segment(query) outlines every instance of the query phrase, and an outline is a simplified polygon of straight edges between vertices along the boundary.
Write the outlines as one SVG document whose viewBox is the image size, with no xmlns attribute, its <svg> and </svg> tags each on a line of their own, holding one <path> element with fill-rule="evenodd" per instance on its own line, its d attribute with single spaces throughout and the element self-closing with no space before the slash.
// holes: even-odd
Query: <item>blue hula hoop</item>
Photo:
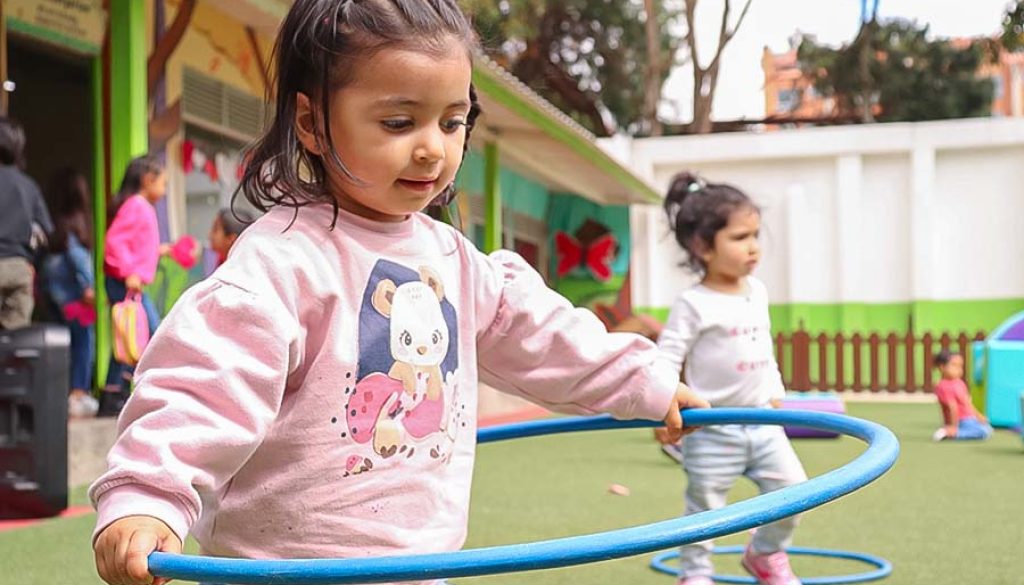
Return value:
<svg viewBox="0 0 1024 585">
<path fill-rule="evenodd" d="M 815 556 L 859 561 L 874 566 L 874 570 L 848 575 L 813 577 L 801 577 L 801 585 L 839 585 L 868 582 L 886 578 L 892 573 L 893 567 L 888 560 L 869 554 L 818 548 L 798 547 L 790 547 L 786 551 L 792 555 Z M 651 569 L 673 576 L 678 576 L 678 570 L 667 563 L 678 557 L 680 551 L 668 551 L 655 556 L 651 563 Z M 715 574 L 711 576 L 715 582 L 730 584 L 756 585 L 757 581 L 753 577 Z M 739 554 L 744 552 L 744 545 L 717 547 L 713 549 L 713 554 Z"/>
<path fill-rule="evenodd" d="M 803 483 L 714 510 L 645 525 L 580 536 L 528 543 L 428 554 L 349 559 L 250 560 L 151 553 L 148 567 L 154 575 L 184 580 L 251 585 L 335 585 L 431 580 L 563 567 L 644 554 L 738 532 L 769 523 L 817 507 L 867 485 L 893 467 L 900 449 L 894 433 L 875 423 L 842 415 L 794 410 L 714 408 L 684 411 L 684 421 L 691 426 L 730 424 L 763 424 L 800 426 L 851 435 L 869 443 L 867 449 L 852 462 Z M 477 434 L 480 443 L 568 432 L 661 426 L 660 421 L 618 421 L 606 416 L 550 419 L 484 429 Z"/>
</svg>

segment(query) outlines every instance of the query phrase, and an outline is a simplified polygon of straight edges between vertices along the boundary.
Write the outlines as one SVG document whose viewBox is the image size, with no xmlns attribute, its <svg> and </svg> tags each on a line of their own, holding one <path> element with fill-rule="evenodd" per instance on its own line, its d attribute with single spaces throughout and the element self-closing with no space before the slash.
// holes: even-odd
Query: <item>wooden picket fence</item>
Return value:
<svg viewBox="0 0 1024 585">
<path fill-rule="evenodd" d="M 825 390 L 864 392 L 931 392 L 938 374 L 932 365 L 934 354 L 943 349 L 960 353 L 965 359 L 965 377 L 969 379 L 972 366 L 971 341 L 985 340 L 985 333 L 980 331 L 972 337 L 965 332 L 915 335 L 912 331 L 901 335 L 893 332 L 883 337 L 876 332 L 868 335 L 820 334 L 813 336 L 802 329 L 789 333 L 780 333 L 775 336 L 776 355 L 787 388 L 798 391 Z"/>
</svg>

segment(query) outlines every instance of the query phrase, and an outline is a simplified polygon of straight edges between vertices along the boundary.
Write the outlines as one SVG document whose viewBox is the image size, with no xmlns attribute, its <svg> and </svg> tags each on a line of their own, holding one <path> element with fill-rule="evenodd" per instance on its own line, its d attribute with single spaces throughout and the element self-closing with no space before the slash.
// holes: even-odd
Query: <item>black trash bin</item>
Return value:
<svg viewBox="0 0 1024 585">
<path fill-rule="evenodd" d="M 0 519 L 51 517 L 67 508 L 68 496 L 67 428 L 70 357 L 70 334 L 67 327 L 45 324 L 17 330 L 0 330 Z"/>
</svg>

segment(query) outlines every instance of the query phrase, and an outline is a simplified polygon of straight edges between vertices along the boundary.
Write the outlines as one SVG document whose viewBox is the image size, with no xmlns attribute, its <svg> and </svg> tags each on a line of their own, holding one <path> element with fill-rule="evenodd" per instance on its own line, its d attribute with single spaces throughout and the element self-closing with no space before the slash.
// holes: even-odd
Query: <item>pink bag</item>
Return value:
<svg viewBox="0 0 1024 585">
<path fill-rule="evenodd" d="M 142 303 L 141 294 L 137 292 L 129 292 L 125 299 L 115 304 L 112 309 L 113 331 L 113 349 L 115 361 L 132 366 L 136 365 L 149 340 L 149 327 L 147 315 Z"/>
</svg>

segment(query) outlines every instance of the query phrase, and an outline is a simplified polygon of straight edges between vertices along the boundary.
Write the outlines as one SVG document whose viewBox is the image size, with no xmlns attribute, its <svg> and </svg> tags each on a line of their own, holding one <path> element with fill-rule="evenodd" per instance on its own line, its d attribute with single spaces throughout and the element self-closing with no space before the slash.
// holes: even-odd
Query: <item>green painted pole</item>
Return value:
<svg viewBox="0 0 1024 585">
<path fill-rule="evenodd" d="M 502 217 L 502 196 L 500 188 L 500 174 L 499 153 L 497 143 L 489 142 L 485 145 L 484 154 L 485 159 L 484 188 L 485 207 L 484 230 L 484 252 L 489 253 L 503 248 Z"/>
<path fill-rule="evenodd" d="M 105 380 L 110 352 L 110 315 L 103 280 L 104 241 L 106 222 L 106 193 L 113 193 L 119 185 L 121 177 L 132 158 L 146 153 L 148 144 L 147 82 L 145 32 L 145 3 L 139 0 L 110 0 L 109 8 L 110 40 L 110 177 L 103 172 L 102 155 L 96 166 L 99 170 L 97 184 L 107 187 L 97 191 L 94 208 L 96 225 L 95 238 L 97 297 L 97 379 L 101 385 Z M 103 89 L 102 62 L 94 66 L 94 94 L 97 104 L 94 111 L 97 116 L 98 152 L 102 153 Z"/>
<path fill-rule="evenodd" d="M 111 42 L 111 175 L 110 179 L 113 192 L 123 172 L 132 158 L 144 154 L 148 148 L 148 131 L 145 29 L 145 3 L 137 0 L 110 0 Z"/>
<path fill-rule="evenodd" d="M 103 282 L 103 266 L 108 184 L 105 170 L 103 118 L 103 59 L 102 54 L 93 58 L 91 62 L 93 154 L 92 189 L 93 197 L 93 232 L 95 305 L 97 310 L 97 320 L 95 325 L 96 363 L 94 368 L 95 384 L 99 388 L 104 384 L 108 365 L 108 358 L 110 350 L 110 314 L 106 292 Z"/>
</svg>

